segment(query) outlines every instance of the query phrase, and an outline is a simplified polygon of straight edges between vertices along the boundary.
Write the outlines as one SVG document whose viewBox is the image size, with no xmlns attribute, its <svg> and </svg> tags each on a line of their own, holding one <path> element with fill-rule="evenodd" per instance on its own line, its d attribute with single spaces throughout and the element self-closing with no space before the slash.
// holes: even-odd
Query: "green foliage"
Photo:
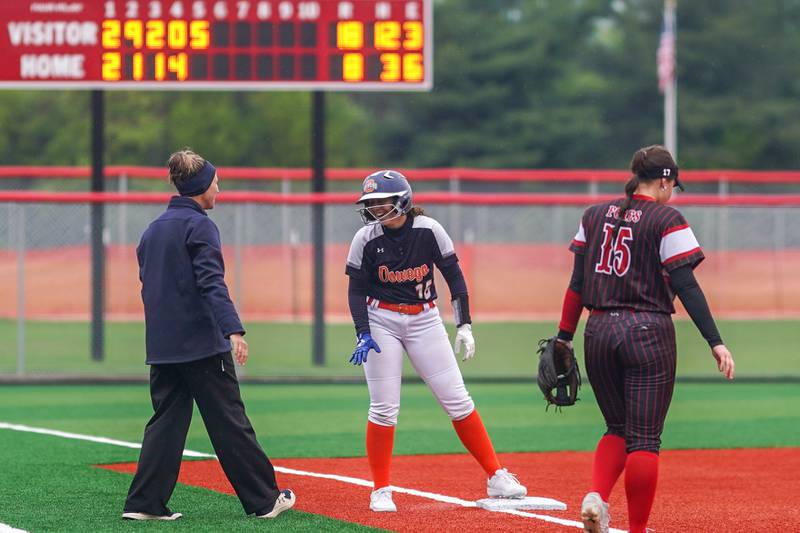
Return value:
<svg viewBox="0 0 800 533">
<path fill-rule="evenodd" d="M 800 89 L 800 63 L 794 60 L 800 50 L 800 3 L 781 0 L 767 0 L 760 2 L 741 0 L 730 2 L 719 0 L 711 2 L 684 2 L 679 7 L 679 65 L 682 156 L 685 165 L 697 167 L 796 168 L 800 160 L 796 147 L 800 133 L 800 112 L 796 104 Z"/>
<path fill-rule="evenodd" d="M 0 96 L 0 160 L 5 164 L 17 164 L 40 165 L 47 164 L 71 165 L 88 164 L 90 159 L 89 146 L 89 93 L 77 92 L 43 92 L 1 91 Z"/>
<path fill-rule="evenodd" d="M 547 2 L 449 0 L 435 3 L 435 90 L 429 95 L 377 95 L 365 100 L 383 125 L 380 136 L 387 161 L 408 166 L 561 167 L 626 167 L 632 152 L 640 146 L 663 141 L 663 99 L 657 88 L 656 53 L 659 41 L 663 2 L 659 0 L 570 0 Z M 677 51 L 679 150 L 682 165 L 691 168 L 796 168 L 800 162 L 796 147 L 800 137 L 800 112 L 795 104 L 800 93 L 800 63 L 793 60 L 800 52 L 800 5 L 782 0 L 722 0 L 706 2 L 679 2 Z"/>
<path fill-rule="evenodd" d="M 172 151 L 187 145 L 220 166 L 308 166 L 310 158 L 310 98 L 308 93 L 264 92 L 146 92 L 108 91 L 105 95 L 105 113 L 106 163 L 162 166 Z M 89 92 L 28 91 L 0 92 L 0 156 L 5 164 L 58 165 L 85 165 L 90 163 L 89 143 L 90 129 Z M 328 164 L 332 166 L 356 166 L 366 164 L 374 158 L 365 123 L 368 119 L 363 109 L 356 107 L 345 95 L 335 94 L 327 97 L 327 136 Z"/>
<path fill-rule="evenodd" d="M 438 0 L 434 2 L 434 90 L 429 93 L 333 93 L 328 96 L 327 164 L 333 166 L 606 167 L 625 168 L 632 152 L 640 146 L 662 141 L 663 103 L 657 87 L 656 58 L 663 8 L 663 0 Z M 800 108 L 796 105 L 800 92 L 800 3 L 788 0 L 713 0 L 694 2 L 678 1 L 677 61 L 680 161 L 685 168 L 797 168 L 800 163 Z M 310 149 L 310 102 L 309 93 L 267 92 L 107 92 L 107 163 L 162 165 L 170 152 L 187 144 L 221 165 L 262 166 L 308 166 Z M 0 92 L 0 156 L 4 164 L 87 164 L 89 160 L 89 97 L 86 91 Z"/>
</svg>

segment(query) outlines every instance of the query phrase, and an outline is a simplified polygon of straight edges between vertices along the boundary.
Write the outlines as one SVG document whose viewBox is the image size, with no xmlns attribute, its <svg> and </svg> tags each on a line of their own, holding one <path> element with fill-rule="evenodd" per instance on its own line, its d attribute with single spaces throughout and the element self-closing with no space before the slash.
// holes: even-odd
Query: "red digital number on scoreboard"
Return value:
<svg viewBox="0 0 800 533">
<path fill-rule="evenodd" d="M 356 90 L 426 90 L 432 87 L 432 0 L 375 1 L 371 0 L 138 0 L 50 1 L 18 0 L 0 2 L 0 19 L 3 29 L 0 44 L 0 87 L 157 88 L 289 89 L 294 88 Z"/>
</svg>

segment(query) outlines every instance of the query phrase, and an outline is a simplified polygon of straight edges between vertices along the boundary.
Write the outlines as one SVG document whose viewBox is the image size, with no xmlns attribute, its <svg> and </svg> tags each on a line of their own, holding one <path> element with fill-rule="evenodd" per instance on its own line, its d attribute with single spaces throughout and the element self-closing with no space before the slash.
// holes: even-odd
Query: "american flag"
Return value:
<svg viewBox="0 0 800 533">
<path fill-rule="evenodd" d="M 664 93 L 667 87 L 673 82 L 675 74 L 675 23 L 674 8 L 669 1 L 666 7 L 665 7 L 659 46 L 657 52 L 657 66 L 660 92 Z"/>
</svg>

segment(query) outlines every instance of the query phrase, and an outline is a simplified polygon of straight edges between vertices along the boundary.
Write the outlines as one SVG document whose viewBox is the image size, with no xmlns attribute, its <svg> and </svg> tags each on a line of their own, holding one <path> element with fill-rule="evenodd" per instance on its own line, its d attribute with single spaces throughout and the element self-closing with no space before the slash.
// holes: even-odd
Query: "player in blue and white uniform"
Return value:
<svg viewBox="0 0 800 533">
<path fill-rule="evenodd" d="M 381 170 L 370 175 L 363 181 L 360 213 L 365 226 L 356 233 L 347 258 L 346 273 L 349 277 L 349 305 L 357 335 L 357 344 L 350 361 L 357 366 L 363 364 L 370 395 L 366 440 L 366 449 L 374 484 L 369 507 L 376 512 L 396 512 L 390 487 L 390 469 L 395 427 L 399 415 L 403 352 L 407 354 L 412 365 L 451 419 L 458 436 L 465 447 L 477 460 L 488 476 L 487 489 L 489 497 L 523 498 L 528 492 L 500 463 L 481 419 L 465 386 L 455 355 L 464 348 L 463 361 L 472 358 L 475 352 L 466 285 L 451 238 L 440 224 L 417 207 L 412 207 L 412 190 L 404 175 L 394 170 Z M 450 290 L 457 328 L 454 352 L 435 302 L 434 266 L 440 270 Z M 376 353 L 368 358 L 371 349 Z"/>
</svg>

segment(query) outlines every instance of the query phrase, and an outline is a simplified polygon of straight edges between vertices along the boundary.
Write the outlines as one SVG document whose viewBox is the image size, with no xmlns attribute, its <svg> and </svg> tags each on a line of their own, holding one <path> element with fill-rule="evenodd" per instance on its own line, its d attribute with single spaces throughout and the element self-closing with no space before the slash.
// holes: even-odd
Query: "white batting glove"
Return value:
<svg viewBox="0 0 800 533">
<path fill-rule="evenodd" d="M 464 349 L 464 353 L 462 358 L 462 362 L 468 360 L 474 357 L 475 351 L 475 343 L 471 328 L 471 324 L 463 324 L 458 328 L 454 345 L 454 353 L 459 354 L 463 345 Z"/>
</svg>

